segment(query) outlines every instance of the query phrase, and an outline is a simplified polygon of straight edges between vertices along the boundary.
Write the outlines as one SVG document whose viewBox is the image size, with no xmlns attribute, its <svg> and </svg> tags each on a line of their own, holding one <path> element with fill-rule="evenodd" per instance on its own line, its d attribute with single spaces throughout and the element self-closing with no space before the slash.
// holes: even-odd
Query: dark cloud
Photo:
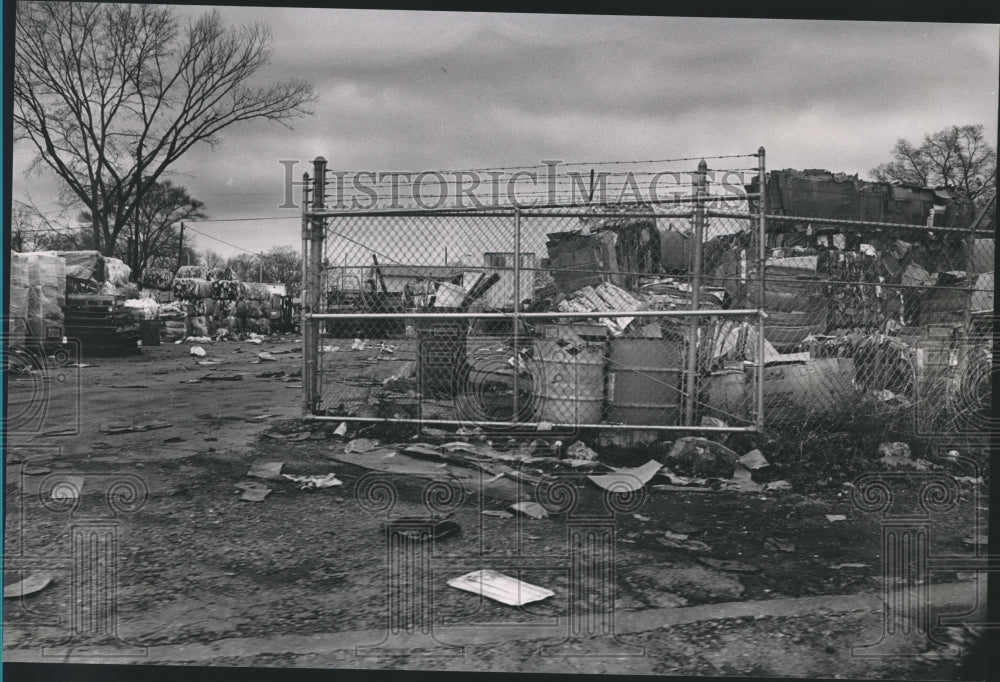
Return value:
<svg viewBox="0 0 1000 682">
<path fill-rule="evenodd" d="M 303 78 L 316 85 L 315 115 L 292 122 L 295 129 L 255 121 L 227 132 L 220 146 L 194 150 L 178 169 L 177 180 L 205 201 L 213 218 L 289 215 L 290 219 L 271 223 L 205 223 L 204 231 L 255 250 L 275 242 L 297 243 L 296 212 L 277 208 L 285 199 L 283 159 L 297 159 L 296 178 L 307 168 L 306 161 L 322 153 L 336 168 L 391 170 L 538 164 L 544 158 L 579 160 L 658 158 L 752 152 L 766 145 L 771 167 L 821 167 L 864 173 L 887 157 L 897 138 L 915 139 L 953 123 L 983 123 L 991 137 L 997 128 L 998 34 L 997 26 L 944 24 L 478 14 L 224 7 L 219 11 L 233 24 L 259 20 L 273 28 L 273 62 L 261 79 Z M 15 197 L 29 185 L 15 180 Z"/>
</svg>

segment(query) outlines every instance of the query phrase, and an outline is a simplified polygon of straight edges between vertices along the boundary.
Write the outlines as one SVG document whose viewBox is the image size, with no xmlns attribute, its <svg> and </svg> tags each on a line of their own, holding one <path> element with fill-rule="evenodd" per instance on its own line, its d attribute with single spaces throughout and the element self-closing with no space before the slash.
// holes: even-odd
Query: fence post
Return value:
<svg viewBox="0 0 1000 682">
<path fill-rule="evenodd" d="M 302 224 L 301 229 L 302 247 L 301 280 L 299 298 L 301 306 L 300 317 L 300 326 L 303 337 L 303 346 L 304 350 L 302 358 L 303 384 L 303 418 L 310 415 L 311 396 L 309 380 L 311 376 L 310 357 L 310 337 L 309 322 L 305 316 L 306 309 L 305 304 L 310 274 L 309 255 L 310 229 L 311 224 L 307 215 L 309 210 L 310 177 L 308 173 L 303 173 L 302 180 Z"/>
<path fill-rule="evenodd" d="M 520 341 L 519 334 L 521 322 L 520 314 L 521 310 L 520 274 L 521 244 L 521 213 L 519 208 L 515 207 L 514 212 L 514 274 L 513 293 L 514 297 L 513 318 L 513 347 L 514 361 L 512 385 L 513 389 L 512 396 L 512 421 L 520 422 L 519 388 L 520 358 Z"/>
<path fill-rule="evenodd" d="M 758 188 L 759 194 L 758 201 L 759 223 L 757 267 L 758 279 L 758 306 L 759 310 L 765 310 L 765 285 L 766 241 L 766 178 L 765 149 L 762 145 L 758 150 Z M 758 431 L 762 431 L 764 427 L 764 386 L 765 338 L 764 317 L 758 314 L 758 320 L 756 378 L 756 398 L 755 425 Z"/>
<path fill-rule="evenodd" d="M 311 220 L 309 256 L 309 264 L 308 295 L 303 295 L 304 316 L 320 311 L 322 298 L 320 270 L 322 266 L 325 218 L 313 216 Z M 304 349 L 309 359 L 307 363 L 308 374 L 303 382 L 307 387 L 308 395 L 306 408 L 308 412 L 315 413 L 319 404 L 319 389 L 318 364 L 320 323 L 306 318 L 306 327 L 308 331 L 308 337 L 304 337 Z M 327 160 L 319 155 L 314 161 L 314 169 L 312 207 L 313 211 L 322 211 L 325 207 L 325 181 Z"/>
<path fill-rule="evenodd" d="M 703 158 L 698 165 L 698 170 L 693 179 L 692 183 L 695 193 L 695 203 L 693 219 L 694 225 L 694 245 L 691 268 L 691 310 L 698 310 L 700 303 L 700 295 L 702 259 L 702 244 L 704 237 L 705 211 L 703 198 L 707 193 L 707 163 Z M 689 329 L 687 367 L 686 395 L 684 424 L 690 426 L 694 424 L 694 408 L 697 397 L 697 368 L 699 317 L 691 317 Z"/>
</svg>

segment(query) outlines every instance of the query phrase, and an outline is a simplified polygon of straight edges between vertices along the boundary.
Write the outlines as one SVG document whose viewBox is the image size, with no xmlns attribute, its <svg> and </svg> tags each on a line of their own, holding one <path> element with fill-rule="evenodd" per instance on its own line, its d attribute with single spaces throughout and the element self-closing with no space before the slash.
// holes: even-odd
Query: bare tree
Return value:
<svg viewBox="0 0 1000 682">
<path fill-rule="evenodd" d="M 58 224 L 65 221 L 61 218 L 53 221 L 37 208 L 33 202 L 13 199 L 10 220 L 10 248 L 15 251 L 58 250 L 69 250 L 87 248 L 89 235 L 78 229 Z"/>
<path fill-rule="evenodd" d="M 216 144 L 223 129 L 243 121 L 262 119 L 283 122 L 306 112 L 304 106 L 314 98 L 311 84 L 294 79 L 271 85 L 258 85 L 254 77 L 270 60 L 270 31 L 262 24 L 235 30 L 225 28 L 218 12 L 210 12 L 182 27 L 169 7 L 163 5 L 34 2 L 18 4 L 15 23 L 14 118 L 16 139 L 29 141 L 37 151 L 34 167 L 44 163 L 64 181 L 67 191 L 91 214 L 94 245 L 109 256 L 138 206 L 171 165 L 198 143 Z"/>
<path fill-rule="evenodd" d="M 969 201 L 977 205 L 983 205 L 994 197 L 996 190 L 997 153 L 985 139 L 983 125 L 954 125 L 943 130 L 925 136 L 922 144 L 916 146 L 904 139 L 899 139 L 893 149 L 893 161 L 881 164 L 870 172 L 875 180 L 947 188 L 956 199 Z"/>
<path fill-rule="evenodd" d="M 203 203 L 190 196 L 184 187 L 173 185 L 169 180 L 154 184 L 135 206 L 120 240 L 115 244 L 114 255 L 130 266 L 133 278 L 138 281 L 146 267 L 152 262 L 175 261 L 180 245 L 179 225 L 182 221 L 202 219 L 208 216 L 203 209 Z M 80 217 L 81 222 L 92 225 L 94 219 L 88 211 L 83 211 Z"/>
</svg>

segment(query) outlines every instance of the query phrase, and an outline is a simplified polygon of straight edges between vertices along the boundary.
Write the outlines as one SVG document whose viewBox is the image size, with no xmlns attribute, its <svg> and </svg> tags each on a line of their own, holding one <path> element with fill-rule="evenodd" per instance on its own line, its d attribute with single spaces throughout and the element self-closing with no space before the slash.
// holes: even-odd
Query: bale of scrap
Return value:
<svg viewBox="0 0 1000 682">
<path fill-rule="evenodd" d="M 87 251 L 61 251 L 57 254 L 64 259 L 66 266 L 66 277 L 74 281 L 73 286 L 78 282 L 83 283 L 88 282 L 96 285 L 106 281 L 105 260 L 102 254 L 94 249 Z"/>
<path fill-rule="evenodd" d="M 104 256 L 104 261 L 106 280 L 117 287 L 121 287 L 129 284 L 131 273 L 131 268 L 122 261 L 116 258 Z"/>
<path fill-rule="evenodd" d="M 242 298 L 242 289 L 241 282 L 231 279 L 223 279 L 219 280 L 213 280 L 211 283 L 212 298 L 222 300 L 234 301 Z"/>
<path fill-rule="evenodd" d="M 267 286 L 261 283 L 245 283 L 245 292 L 244 297 L 250 300 L 258 301 L 267 300 L 270 296 L 270 292 Z"/>
<path fill-rule="evenodd" d="M 207 270 L 204 266 L 192 265 L 185 265 L 178 268 L 175 276 L 181 278 L 209 279 Z"/>
<path fill-rule="evenodd" d="M 9 298 L 9 325 L 7 331 L 8 342 L 13 345 L 24 343 L 28 332 L 27 322 L 29 287 L 28 260 L 23 254 L 11 252 L 10 265 Z"/>
<path fill-rule="evenodd" d="M 222 267 L 217 267 L 209 269 L 207 274 L 209 279 L 213 281 L 228 280 L 233 280 L 237 279 L 235 272 L 231 267 L 224 266 Z"/>
<path fill-rule="evenodd" d="M 173 273 L 164 268 L 148 268 L 143 272 L 142 281 L 143 287 L 161 291 L 170 290 L 173 279 Z"/>
<path fill-rule="evenodd" d="M 66 271 L 65 260 L 60 256 L 41 252 L 25 253 L 28 279 L 27 316 L 28 333 L 32 336 L 46 339 L 46 329 L 54 327 L 61 328 L 64 322 L 64 312 L 66 289 Z"/>
<path fill-rule="evenodd" d="M 195 299 L 208 298 L 212 296 L 211 283 L 204 279 L 189 277 L 176 277 L 173 282 L 173 293 L 177 298 L 189 300 Z"/>
</svg>

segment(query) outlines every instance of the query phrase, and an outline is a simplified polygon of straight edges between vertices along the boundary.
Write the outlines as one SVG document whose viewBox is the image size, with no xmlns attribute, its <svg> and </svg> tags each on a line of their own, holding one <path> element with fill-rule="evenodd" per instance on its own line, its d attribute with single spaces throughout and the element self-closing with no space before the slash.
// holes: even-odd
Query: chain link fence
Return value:
<svg viewBox="0 0 1000 682">
<path fill-rule="evenodd" d="M 703 179 L 689 195 L 668 201 L 562 207 L 334 211 L 307 195 L 304 216 L 306 335 L 305 410 L 312 418 L 460 425 L 506 432 L 591 428 L 644 442 L 674 430 L 848 429 L 857 413 L 880 416 L 910 433 L 987 434 L 992 366 L 993 238 L 973 212 L 949 214 L 933 205 L 924 224 L 912 224 L 914 211 L 887 214 L 865 193 L 859 209 L 830 214 L 815 194 L 774 194 L 782 183 L 769 180 L 766 202 L 760 202 L 756 179 L 742 195 L 715 196 L 704 167 L 690 174 Z M 762 149 L 757 178 L 764 177 Z"/>
</svg>

